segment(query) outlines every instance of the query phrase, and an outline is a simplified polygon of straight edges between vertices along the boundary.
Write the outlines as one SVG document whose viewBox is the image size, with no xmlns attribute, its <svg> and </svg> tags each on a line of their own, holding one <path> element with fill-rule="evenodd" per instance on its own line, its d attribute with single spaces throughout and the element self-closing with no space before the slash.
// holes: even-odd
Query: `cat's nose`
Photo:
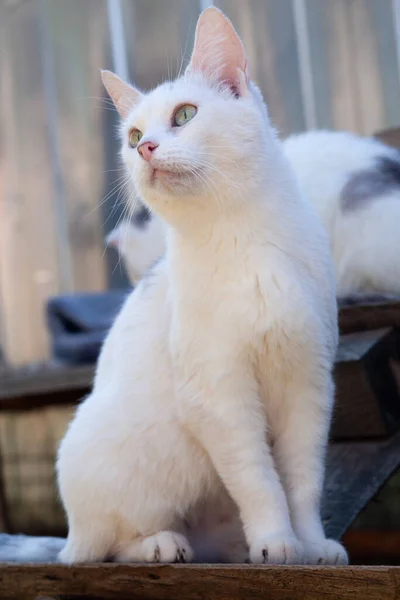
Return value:
<svg viewBox="0 0 400 600">
<path fill-rule="evenodd" d="M 144 160 L 149 161 L 150 161 L 153 152 L 158 146 L 159 145 L 155 143 L 150 141 L 146 141 L 138 145 L 137 150 Z"/>
</svg>

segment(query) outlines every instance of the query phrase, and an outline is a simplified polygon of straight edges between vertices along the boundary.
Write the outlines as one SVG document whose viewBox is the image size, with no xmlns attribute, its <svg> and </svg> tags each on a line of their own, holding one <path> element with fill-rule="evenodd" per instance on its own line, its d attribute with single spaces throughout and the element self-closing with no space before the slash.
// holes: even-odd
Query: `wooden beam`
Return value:
<svg viewBox="0 0 400 600">
<path fill-rule="evenodd" d="M 269 567 L 247 566 L 172 565 L 154 566 L 107 564 L 68 567 L 61 565 L 20 565 L 0 566 L 0 599 L 27 600 L 39 597 L 56 597 L 60 600 L 69 598 L 80 599 L 86 598 L 112 600 L 176 600 L 232 600 L 236 599 L 269 600 L 353 600 L 383 600 L 399 598 L 400 589 L 400 568 L 396 567 Z"/>
<path fill-rule="evenodd" d="M 345 299 L 339 309 L 339 330 L 343 334 L 371 330 L 386 327 L 400 327 L 400 298 L 378 301 L 373 299 L 373 301 L 361 300 L 356 304 L 346 304 Z"/>
<path fill-rule="evenodd" d="M 1 383 L 0 392 L 0 409 L 8 408 L 8 401 L 15 399 L 14 407 L 19 408 L 17 399 L 22 397 L 43 396 L 53 395 L 63 392 L 69 392 L 73 390 L 83 390 L 91 387 L 95 369 L 94 365 L 72 367 L 64 365 L 41 364 L 18 369 L 0 368 L 0 379 Z M 31 404 L 36 405 L 32 400 Z"/>
<path fill-rule="evenodd" d="M 351 557 L 352 564 L 373 565 L 379 564 L 392 565 L 400 565 L 400 531 L 387 530 L 353 529 L 347 532 L 343 538 L 343 542 Z"/>
<path fill-rule="evenodd" d="M 329 445 L 326 467 L 326 473 L 322 507 L 322 516 L 326 534 L 330 537 L 340 539 L 360 512 L 375 495 L 388 479 L 400 466 L 400 431 L 390 438 L 365 441 L 334 442 Z"/>
<path fill-rule="evenodd" d="M 400 148 L 400 127 L 391 128 L 378 132 L 374 136 L 384 143 L 388 145 L 392 146 L 396 148 Z"/>
<path fill-rule="evenodd" d="M 356 439 L 386 436 L 400 428 L 400 364 L 398 358 L 400 346 L 399 330 L 385 328 L 342 336 L 335 365 L 336 399 L 331 435 L 332 439 Z"/>
</svg>

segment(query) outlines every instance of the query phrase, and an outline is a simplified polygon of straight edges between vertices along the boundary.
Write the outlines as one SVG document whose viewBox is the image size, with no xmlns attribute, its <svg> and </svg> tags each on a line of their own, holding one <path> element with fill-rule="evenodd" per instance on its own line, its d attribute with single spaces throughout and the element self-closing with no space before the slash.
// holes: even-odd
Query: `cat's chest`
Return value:
<svg viewBox="0 0 400 600">
<path fill-rule="evenodd" d="M 197 330 L 197 336 L 207 336 L 211 333 L 215 336 L 244 339 L 250 339 L 268 330 L 280 313 L 282 291 L 285 287 L 285 272 L 268 253 L 255 250 L 243 252 L 223 260 L 212 260 L 212 257 L 196 270 L 187 270 L 181 273 L 173 289 L 174 321 L 189 331 Z"/>
</svg>

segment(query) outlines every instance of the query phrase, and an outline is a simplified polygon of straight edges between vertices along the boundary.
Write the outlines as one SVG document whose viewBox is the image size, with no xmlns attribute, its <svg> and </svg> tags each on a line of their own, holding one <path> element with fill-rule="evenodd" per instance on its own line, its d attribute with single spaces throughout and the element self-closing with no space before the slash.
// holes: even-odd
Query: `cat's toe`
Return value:
<svg viewBox="0 0 400 600">
<path fill-rule="evenodd" d="M 164 563 L 182 563 L 191 562 L 193 558 L 193 551 L 186 537 L 178 533 L 167 531 L 163 531 L 150 537 L 145 540 L 145 554 L 147 562 Z"/>
<path fill-rule="evenodd" d="M 330 539 L 324 539 L 322 540 L 318 540 L 305 542 L 305 548 L 306 552 L 305 559 L 306 564 L 315 565 L 335 565 L 342 566 L 348 564 L 348 556 L 344 547 L 337 541 Z"/>
<path fill-rule="evenodd" d="M 255 564 L 285 565 L 303 564 L 304 558 L 304 549 L 302 544 L 293 536 L 269 536 L 251 545 L 250 552 L 250 561 Z"/>
</svg>

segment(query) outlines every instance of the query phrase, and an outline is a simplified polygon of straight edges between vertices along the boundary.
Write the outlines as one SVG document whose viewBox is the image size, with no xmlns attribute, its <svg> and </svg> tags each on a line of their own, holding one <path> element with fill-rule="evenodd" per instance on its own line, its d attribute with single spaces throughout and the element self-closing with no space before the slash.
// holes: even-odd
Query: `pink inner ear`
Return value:
<svg viewBox="0 0 400 600">
<path fill-rule="evenodd" d="M 248 64 L 243 44 L 230 22 L 219 9 L 213 7 L 204 11 L 200 17 L 197 25 L 194 49 L 189 67 L 191 70 L 203 72 L 206 76 L 226 83 L 240 93 L 243 83 L 247 85 L 249 81 L 249 73 Z M 244 78 L 238 74 L 238 70 L 244 72 Z"/>
<path fill-rule="evenodd" d="M 134 106 L 140 101 L 141 93 L 130 85 L 126 83 L 113 73 L 104 69 L 101 73 L 103 83 L 115 106 L 122 118 L 127 118 L 127 117 Z"/>
</svg>

